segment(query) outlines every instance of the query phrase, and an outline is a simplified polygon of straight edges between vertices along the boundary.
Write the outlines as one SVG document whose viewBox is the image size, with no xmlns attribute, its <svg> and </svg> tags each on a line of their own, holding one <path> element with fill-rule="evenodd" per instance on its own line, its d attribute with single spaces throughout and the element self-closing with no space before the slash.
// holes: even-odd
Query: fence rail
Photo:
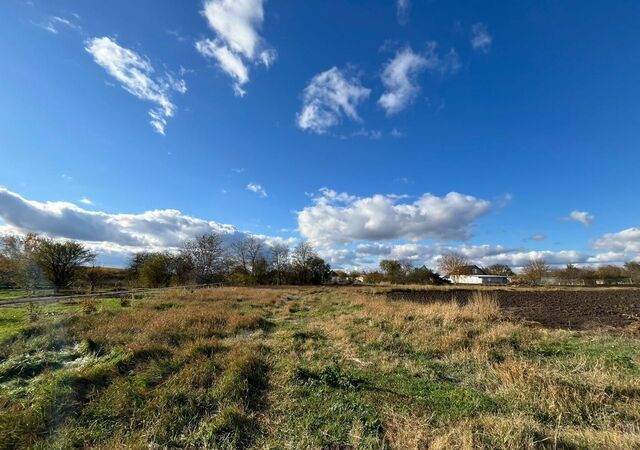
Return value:
<svg viewBox="0 0 640 450">
<path fill-rule="evenodd" d="M 213 283 L 211 284 L 176 286 L 161 288 L 141 288 L 126 290 L 95 293 L 65 295 L 55 296 L 55 295 L 36 297 L 26 297 L 4 300 L 0 301 L 0 308 L 5 307 L 12 307 L 24 305 L 31 303 L 54 303 L 62 301 L 66 301 L 76 299 L 106 297 L 120 297 L 133 294 L 157 292 L 172 290 L 197 289 L 216 288 L 224 287 L 224 283 Z"/>
</svg>

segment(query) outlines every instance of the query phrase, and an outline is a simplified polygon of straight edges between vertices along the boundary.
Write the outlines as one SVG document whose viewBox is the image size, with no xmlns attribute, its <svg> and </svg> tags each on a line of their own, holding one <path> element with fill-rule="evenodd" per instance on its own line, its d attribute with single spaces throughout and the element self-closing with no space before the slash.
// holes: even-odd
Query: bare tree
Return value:
<svg viewBox="0 0 640 450">
<path fill-rule="evenodd" d="M 266 269 L 267 262 L 263 254 L 263 242 L 259 239 L 253 236 L 245 236 L 232 243 L 230 247 L 232 253 L 232 257 L 238 267 L 243 273 L 252 277 L 254 283 L 259 271 L 263 273 Z"/>
<path fill-rule="evenodd" d="M 522 273 L 524 280 L 532 284 L 540 284 L 540 283 L 544 276 L 546 276 L 550 270 L 550 266 L 547 264 L 543 258 L 532 258 L 523 268 Z"/>
<path fill-rule="evenodd" d="M 265 262 L 264 258 L 262 254 L 263 246 L 263 242 L 255 237 L 251 236 L 246 238 L 246 254 L 248 259 L 249 267 L 250 272 L 252 276 L 256 276 L 258 271 L 259 271 L 258 266 L 262 267 Z"/>
<path fill-rule="evenodd" d="M 230 244 L 231 257 L 236 266 L 245 274 L 249 274 L 249 260 L 247 240 L 243 238 L 241 238 Z"/>
<path fill-rule="evenodd" d="M 281 243 L 277 243 L 272 246 L 270 250 L 272 261 L 273 267 L 275 268 L 277 276 L 277 284 L 281 286 L 284 276 L 287 271 L 289 266 L 289 256 L 290 252 L 289 247 Z"/>
<path fill-rule="evenodd" d="M 439 263 L 438 270 L 443 274 L 448 276 L 455 275 L 464 275 L 468 266 L 470 265 L 470 261 L 463 255 L 459 253 L 455 252 L 450 252 L 442 255 Z"/>
<path fill-rule="evenodd" d="M 226 253 L 224 249 L 224 239 L 220 234 L 214 233 L 202 235 L 194 239 L 186 241 L 181 251 L 182 257 L 186 258 L 193 272 L 193 277 L 197 283 L 210 283 L 219 281 L 223 279 L 225 271 Z"/>
<path fill-rule="evenodd" d="M 309 242 L 303 241 L 298 244 L 295 248 L 292 257 L 292 265 L 298 279 L 298 283 L 304 284 L 308 283 L 310 278 L 311 262 L 317 256 L 313 248 Z"/>
</svg>

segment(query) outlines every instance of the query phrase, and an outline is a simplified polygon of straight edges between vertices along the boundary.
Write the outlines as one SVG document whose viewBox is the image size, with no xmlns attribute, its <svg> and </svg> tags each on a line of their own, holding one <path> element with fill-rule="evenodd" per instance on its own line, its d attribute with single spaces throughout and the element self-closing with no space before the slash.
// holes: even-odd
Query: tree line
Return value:
<svg viewBox="0 0 640 450">
<path fill-rule="evenodd" d="M 185 241 L 178 253 L 160 252 L 141 252 L 132 256 L 126 269 L 131 280 L 144 287 L 160 287 L 172 285 L 207 284 L 226 282 L 236 285 L 249 285 L 320 284 L 328 280 L 331 272 L 330 266 L 319 256 L 308 242 L 301 242 L 292 249 L 283 243 L 266 244 L 261 240 L 253 236 L 237 237 L 228 243 L 221 234 L 210 233 Z"/>
<path fill-rule="evenodd" d="M 266 244 L 263 240 L 250 236 L 227 238 L 222 234 L 208 233 L 185 241 L 177 252 L 140 252 L 132 255 L 122 277 L 122 270 L 95 267 L 96 254 L 83 244 L 75 241 L 61 241 L 33 234 L 23 236 L 11 235 L 0 237 L 0 287 L 17 287 L 32 293 L 40 289 L 53 289 L 58 291 L 84 285 L 92 291 L 108 277 L 125 279 L 130 286 L 149 287 L 164 287 L 174 285 L 205 284 L 224 282 L 236 285 L 260 285 L 321 284 L 328 281 L 334 276 L 371 283 L 418 284 L 440 284 L 449 283 L 445 276 L 470 274 L 471 261 L 463 255 L 452 251 L 441 256 L 437 272 L 424 266 L 416 267 L 407 260 L 382 259 L 378 269 L 365 272 L 334 272 L 308 242 L 301 242 L 292 249 L 283 243 Z M 482 268 L 486 274 L 510 277 L 514 283 L 534 285 L 549 282 L 553 284 L 584 285 L 630 283 L 640 283 L 640 262 L 628 262 L 621 266 L 607 265 L 594 268 L 577 266 L 569 264 L 562 268 L 553 268 L 542 259 L 531 259 L 517 275 L 508 265 L 496 264 Z"/>
<path fill-rule="evenodd" d="M 130 286 L 149 287 L 164 287 L 174 285 L 205 284 L 224 282 L 241 285 L 282 284 L 321 284 L 329 279 L 331 268 L 316 252 L 308 242 L 301 242 L 292 249 L 281 243 L 270 245 L 255 237 L 249 236 L 227 238 L 219 233 L 209 233 L 185 241 L 177 252 L 140 252 L 132 255 L 125 270 L 127 282 Z M 83 244 L 75 241 L 60 241 L 32 234 L 24 236 L 8 235 L 0 238 L 0 286 L 20 288 L 32 293 L 40 289 L 51 288 L 58 291 L 81 285 L 89 286 L 92 292 L 111 269 L 95 267 L 96 254 Z"/>
<path fill-rule="evenodd" d="M 440 285 L 448 282 L 437 272 L 430 269 L 425 266 L 415 266 L 411 261 L 398 259 L 382 259 L 379 263 L 378 269 L 364 272 L 353 271 L 349 276 L 353 279 L 359 278 L 368 284 L 390 283 L 394 284 L 421 284 Z"/>
</svg>

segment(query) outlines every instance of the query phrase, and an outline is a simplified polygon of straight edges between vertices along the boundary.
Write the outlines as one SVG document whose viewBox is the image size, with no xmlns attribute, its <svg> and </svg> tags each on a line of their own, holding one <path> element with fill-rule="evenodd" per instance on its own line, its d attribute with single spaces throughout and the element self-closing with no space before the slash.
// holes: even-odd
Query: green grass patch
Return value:
<svg viewBox="0 0 640 450">
<path fill-rule="evenodd" d="M 629 340 L 611 336 L 584 336 L 580 334 L 573 334 L 561 339 L 547 339 L 534 343 L 530 351 L 532 355 L 541 359 L 550 359 L 561 361 L 570 358 L 586 358 L 591 362 L 602 362 L 606 367 L 640 373 L 640 357 L 637 344 L 629 342 Z"/>
<path fill-rule="evenodd" d="M 27 323 L 28 314 L 26 308 L 0 308 L 0 343 L 10 338 L 18 333 Z"/>
</svg>

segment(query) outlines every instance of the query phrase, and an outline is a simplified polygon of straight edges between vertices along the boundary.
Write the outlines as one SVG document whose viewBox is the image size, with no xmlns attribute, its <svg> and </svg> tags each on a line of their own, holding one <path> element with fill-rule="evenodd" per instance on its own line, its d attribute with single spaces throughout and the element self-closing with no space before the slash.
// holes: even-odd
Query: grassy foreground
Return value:
<svg viewBox="0 0 640 450">
<path fill-rule="evenodd" d="M 192 292 L 180 291 L 122 304 L 114 299 L 47 307 L 29 316 L 28 309 L 0 309 L 0 448 L 96 448 L 188 448 L 465 449 L 561 448 L 572 449 L 640 449 L 640 339 L 631 332 L 574 332 L 548 329 L 505 321 L 489 292 L 480 293 L 468 304 L 391 302 L 371 290 L 347 288 L 306 288 L 264 289 L 227 288 Z"/>
</svg>

